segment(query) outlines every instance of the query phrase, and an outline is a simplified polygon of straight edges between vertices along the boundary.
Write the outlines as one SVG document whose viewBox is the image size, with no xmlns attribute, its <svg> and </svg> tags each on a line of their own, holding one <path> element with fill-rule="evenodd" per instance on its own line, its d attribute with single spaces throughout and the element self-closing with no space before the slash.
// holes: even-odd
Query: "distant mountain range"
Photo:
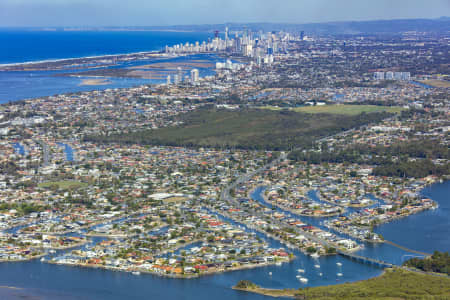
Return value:
<svg viewBox="0 0 450 300">
<path fill-rule="evenodd" d="M 227 26 L 231 31 L 250 29 L 253 31 L 263 30 L 264 31 L 282 31 L 292 32 L 305 31 L 305 33 L 322 35 L 327 34 L 375 34 L 379 33 L 388 34 L 397 34 L 400 32 L 414 31 L 427 32 L 436 32 L 441 33 L 450 31 L 450 17 L 442 17 L 437 19 L 406 19 L 384 20 L 360 21 L 347 21 L 337 22 L 315 23 L 296 24 L 288 23 L 236 23 L 214 24 L 192 25 L 154 26 L 138 26 L 116 27 L 71 27 L 59 28 L 55 27 L 49 28 L 27 28 L 34 30 L 59 30 L 74 31 L 81 30 L 114 31 L 139 30 L 184 31 L 213 31 L 217 30 L 223 32 Z"/>
</svg>

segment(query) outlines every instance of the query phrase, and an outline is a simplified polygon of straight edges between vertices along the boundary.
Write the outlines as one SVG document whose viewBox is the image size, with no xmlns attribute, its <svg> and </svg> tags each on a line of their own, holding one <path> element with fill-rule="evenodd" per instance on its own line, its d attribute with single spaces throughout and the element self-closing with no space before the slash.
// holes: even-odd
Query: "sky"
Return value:
<svg viewBox="0 0 450 300">
<path fill-rule="evenodd" d="M 245 23 L 262 22 L 285 23 L 304 23 L 338 21 L 413 18 L 437 18 L 443 16 L 450 16 L 450 0 L 0 0 L 0 27 L 7 27 L 82 26 L 140 26 L 202 24 L 218 24 L 228 22 L 240 22 Z"/>
</svg>

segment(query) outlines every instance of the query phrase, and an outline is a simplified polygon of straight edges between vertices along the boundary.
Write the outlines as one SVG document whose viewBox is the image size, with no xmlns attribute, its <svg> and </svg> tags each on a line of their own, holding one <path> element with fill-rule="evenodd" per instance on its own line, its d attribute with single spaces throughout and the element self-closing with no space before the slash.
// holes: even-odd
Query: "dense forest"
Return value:
<svg viewBox="0 0 450 300">
<path fill-rule="evenodd" d="M 181 121 L 183 125 L 152 130 L 147 130 L 128 133 L 97 136 L 86 136 L 84 140 L 102 143 L 136 144 L 193 147 L 204 147 L 264 150 L 288 150 L 298 147 L 310 147 L 316 139 L 381 120 L 391 115 L 387 113 L 364 113 L 354 116 L 331 114 L 311 114 L 289 111 L 276 111 L 253 109 L 227 110 L 220 110 L 209 107 L 177 116 L 175 121 Z"/>
<path fill-rule="evenodd" d="M 403 263 L 404 266 L 417 268 L 426 272 L 431 272 L 442 273 L 446 274 L 450 276 L 450 256 L 449 252 L 443 252 L 435 251 L 431 257 L 426 258 L 422 259 L 418 258 L 413 258 Z"/>
<path fill-rule="evenodd" d="M 373 171 L 374 175 L 384 176 L 411 177 L 419 178 L 434 175 L 441 176 L 439 175 L 450 174 L 450 164 L 446 163 L 442 164 L 436 164 L 431 161 L 433 159 L 450 159 L 450 151 L 448 146 L 440 144 L 439 141 L 428 139 L 420 139 L 412 141 L 394 143 L 388 147 L 381 145 L 375 147 L 363 144 L 357 144 L 341 150 L 329 150 L 325 144 L 322 147 L 322 151 L 318 152 L 309 152 L 295 151 L 290 154 L 289 158 L 296 161 L 305 161 L 312 164 L 318 164 L 323 162 L 340 163 L 349 163 L 368 164 L 376 166 Z"/>
</svg>

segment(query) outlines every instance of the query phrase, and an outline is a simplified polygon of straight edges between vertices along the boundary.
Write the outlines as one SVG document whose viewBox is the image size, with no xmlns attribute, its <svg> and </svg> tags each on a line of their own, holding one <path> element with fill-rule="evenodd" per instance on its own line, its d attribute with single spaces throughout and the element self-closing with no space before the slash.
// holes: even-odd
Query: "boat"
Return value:
<svg viewBox="0 0 450 300">
<path fill-rule="evenodd" d="M 306 272 L 305 271 L 304 269 L 298 269 L 297 272 L 302 273 Z"/>
<path fill-rule="evenodd" d="M 319 276 L 322 276 L 323 274 L 324 273 L 319 273 Z"/>
<path fill-rule="evenodd" d="M 53 250 L 49 250 L 50 255 L 51 254 L 55 254 L 56 252 L 56 251 L 52 249 Z"/>
<path fill-rule="evenodd" d="M 282 266 L 282 262 L 276 262 L 276 266 Z"/>
<path fill-rule="evenodd" d="M 341 273 L 337 273 L 337 277 L 338 276 L 340 277 L 344 275 Z"/>
<path fill-rule="evenodd" d="M 267 273 L 270 275 L 268 276 L 272 276 L 272 272 Z"/>
<path fill-rule="evenodd" d="M 315 258 L 319 258 L 321 256 L 317 253 L 313 253 L 312 255 L 311 253 L 311 257 Z"/>
<path fill-rule="evenodd" d="M 302 276 L 298 275 L 296 275 L 297 280 L 298 279 L 302 278 Z"/>
<path fill-rule="evenodd" d="M 39 260 L 42 262 L 46 261 L 45 260 L 45 258 L 43 257 Z"/>
<path fill-rule="evenodd" d="M 341 262 L 337 262 L 336 265 L 338 266 L 342 266 L 342 263 Z"/>
<path fill-rule="evenodd" d="M 307 283 L 308 281 L 308 279 L 304 277 L 301 277 L 299 280 L 303 283 Z"/>
<path fill-rule="evenodd" d="M 320 265 L 319 264 L 315 264 L 314 267 L 316 268 L 320 268 Z"/>
<path fill-rule="evenodd" d="M 134 271 L 133 270 L 132 275 L 139 275 L 142 274 L 138 271 Z"/>
</svg>

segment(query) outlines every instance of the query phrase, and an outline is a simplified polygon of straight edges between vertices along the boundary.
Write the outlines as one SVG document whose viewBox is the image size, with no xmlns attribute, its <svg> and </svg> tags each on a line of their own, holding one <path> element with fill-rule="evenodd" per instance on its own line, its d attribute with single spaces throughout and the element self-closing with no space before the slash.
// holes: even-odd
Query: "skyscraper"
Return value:
<svg viewBox="0 0 450 300">
<path fill-rule="evenodd" d="M 192 69 L 191 72 L 191 82 L 194 83 L 198 81 L 199 79 L 199 70 L 197 69 Z"/>
<path fill-rule="evenodd" d="M 178 80 L 181 82 L 183 79 L 183 72 L 181 67 L 178 67 L 177 70 Z"/>
</svg>

